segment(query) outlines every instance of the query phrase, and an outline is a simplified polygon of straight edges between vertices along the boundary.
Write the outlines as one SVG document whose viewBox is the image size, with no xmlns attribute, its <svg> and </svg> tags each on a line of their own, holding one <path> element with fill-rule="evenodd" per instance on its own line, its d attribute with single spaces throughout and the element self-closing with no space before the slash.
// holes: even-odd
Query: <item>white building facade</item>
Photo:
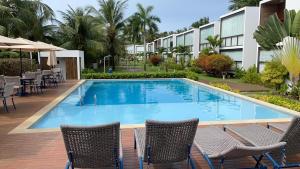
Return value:
<svg viewBox="0 0 300 169">
<path fill-rule="evenodd" d="M 220 35 L 220 22 L 218 21 L 216 21 L 199 27 L 199 37 L 200 35 L 199 40 L 200 38 L 199 43 L 199 52 L 200 52 L 204 49 L 210 47 L 209 42 L 208 44 L 207 38 L 210 36 Z M 217 52 L 219 49 L 218 47 Z"/>
<path fill-rule="evenodd" d="M 198 28 L 194 28 L 194 29 L 189 30 L 176 35 L 175 41 L 176 47 L 180 46 L 184 46 L 188 47 L 189 51 L 193 58 L 197 58 L 199 54 L 199 30 Z"/>
</svg>

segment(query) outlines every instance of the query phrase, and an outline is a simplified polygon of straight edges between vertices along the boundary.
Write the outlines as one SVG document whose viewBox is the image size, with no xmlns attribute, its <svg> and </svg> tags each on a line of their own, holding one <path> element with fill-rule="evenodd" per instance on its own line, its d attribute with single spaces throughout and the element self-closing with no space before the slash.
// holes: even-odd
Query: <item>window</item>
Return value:
<svg viewBox="0 0 300 169">
<path fill-rule="evenodd" d="M 235 61 L 237 62 L 241 62 L 242 61 L 243 51 L 241 50 L 234 50 L 232 51 L 221 51 L 221 54 L 226 55 L 230 57 Z"/>
<path fill-rule="evenodd" d="M 240 13 L 238 14 L 224 18 L 222 19 L 221 24 L 221 37 L 230 37 L 234 36 L 241 35 L 244 33 L 244 13 Z"/>
<path fill-rule="evenodd" d="M 181 36 L 177 36 L 176 39 L 176 46 L 178 46 L 182 45 L 183 47 L 184 43 L 184 35 L 179 35 Z"/>
<path fill-rule="evenodd" d="M 214 34 L 214 26 L 209 26 L 211 27 L 201 28 L 200 31 L 200 44 L 207 43 L 209 42 L 206 40 L 208 36 L 213 36 Z"/>
<path fill-rule="evenodd" d="M 185 46 L 189 46 L 193 45 L 193 32 L 191 32 L 184 35 L 184 44 Z"/>
</svg>

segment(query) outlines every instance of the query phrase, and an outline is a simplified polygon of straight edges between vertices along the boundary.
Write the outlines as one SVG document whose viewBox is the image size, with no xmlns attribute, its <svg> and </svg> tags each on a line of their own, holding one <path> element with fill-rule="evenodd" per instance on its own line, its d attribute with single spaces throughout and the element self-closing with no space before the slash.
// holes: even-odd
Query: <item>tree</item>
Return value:
<svg viewBox="0 0 300 169">
<path fill-rule="evenodd" d="M 54 18 L 54 12 L 48 5 L 37 0 L 33 1 L 27 0 L 4 0 L 0 2 L 0 32 L 2 35 L 16 37 L 21 37 L 36 41 L 45 41 L 49 42 L 53 40 L 52 36 L 56 27 L 55 25 L 51 24 L 51 22 Z"/>
<path fill-rule="evenodd" d="M 111 56 L 112 57 L 111 62 L 112 68 L 115 69 L 115 64 L 117 55 L 120 51 L 121 47 L 121 39 L 120 35 L 125 23 L 124 16 L 124 10 L 126 6 L 127 1 L 125 0 L 124 1 L 118 0 L 98 0 L 100 7 L 98 14 L 98 15 L 103 21 L 105 25 L 104 27 L 105 31 L 106 41 L 108 52 Z"/>
<path fill-rule="evenodd" d="M 278 57 L 281 61 L 281 63 L 285 66 L 289 73 L 290 77 L 290 78 L 295 85 L 299 79 L 300 69 L 300 41 L 298 38 L 292 37 L 285 37 L 282 43 L 282 48 L 278 49 L 275 53 L 277 58 Z"/>
<path fill-rule="evenodd" d="M 258 26 L 258 27 L 254 34 L 254 37 L 259 45 L 264 49 L 267 50 L 271 50 L 276 48 L 277 43 L 281 42 L 284 38 L 288 36 L 293 37 L 299 37 L 300 33 L 300 12 L 299 10 L 296 14 L 295 10 L 290 10 L 292 11 L 285 10 L 284 13 L 284 19 L 283 23 L 278 17 L 277 14 L 275 14 L 269 17 L 265 25 Z"/>
<path fill-rule="evenodd" d="M 214 52 L 212 53 L 217 53 L 216 48 L 220 46 L 221 46 L 221 45 L 223 41 L 223 40 L 219 38 L 219 35 L 214 35 L 216 36 L 209 36 L 208 35 L 207 40 L 210 46 L 210 50 Z"/>
<path fill-rule="evenodd" d="M 201 26 L 209 23 L 209 17 L 204 17 L 202 18 L 201 18 L 197 21 L 193 23 L 192 23 L 191 27 L 194 28 L 199 28 Z"/>
<path fill-rule="evenodd" d="M 146 70 L 146 61 L 147 63 L 146 54 L 146 39 L 149 33 L 151 34 L 152 33 L 156 30 L 158 30 L 157 22 L 158 23 L 160 23 L 160 19 L 156 16 L 151 14 L 154 8 L 153 6 L 149 6 L 145 8 L 140 4 L 138 2 L 137 6 L 138 10 L 137 14 L 140 18 L 141 22 L 140 24 L 141 26 L 141 31 L 143 36 L 144 50 L 144 70 Z"/>
<path fill-rule="evenodd" d="M 60 11 L 61 14 L 64 21 L 60 22 L 60 27 L 58 33 L 63 41 L 61 46 L 67 49 L 80 50 L 84 51 L 86 56 L 86 62 L 91 62 L 95 60 L 98 52 L 103 52 L 103 26 L 97 18 L 93 17 L 90 10 L 81 8 L 73 9 L 70 5 L 68 9 L 64 12 Z"/>
<path fill-rule="evenodd" d="M 230 0 L 230 4 L 231 3 L 229 7 L 229 10 L 233 11 L 244 7 L 247 6 L 259 6 L 259 2 L 262 0 Z"/>
<path fill-rule="evenodd" d="M 142 41 L 141 27 L 140 25 L 141 21 L 139 16 L 136 14 L 134 14 L 127 19 L 124 30 L 124 34 L 125 38 L 129 41 L 130 44 L 134 44 L 141 43 Z"/>
</svg>

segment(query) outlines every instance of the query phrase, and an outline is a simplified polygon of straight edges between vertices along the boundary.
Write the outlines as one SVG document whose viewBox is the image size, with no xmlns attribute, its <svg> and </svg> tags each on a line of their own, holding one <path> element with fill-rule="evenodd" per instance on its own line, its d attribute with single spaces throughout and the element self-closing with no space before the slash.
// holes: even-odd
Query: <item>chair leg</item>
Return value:
<svg viewBox="0 0 300 169">
<path fill-rule="evenodd" d="M 6 99 L 6 98 L 3 99 L 3 104 L 6 112 L 10 112 L 8 110 Z"/>
<path fill-rule="evenodd" d="M 143 169 L 143 159 L 141 157 L 139 160 L 139 165 L 140 169 Z"/>
<path fill-rule="evenodd" d="M 16 110 L 16 107 L 14 102 L 14 98 L 13 97 L 11 98 L 14 109 Z"/>
</svg>

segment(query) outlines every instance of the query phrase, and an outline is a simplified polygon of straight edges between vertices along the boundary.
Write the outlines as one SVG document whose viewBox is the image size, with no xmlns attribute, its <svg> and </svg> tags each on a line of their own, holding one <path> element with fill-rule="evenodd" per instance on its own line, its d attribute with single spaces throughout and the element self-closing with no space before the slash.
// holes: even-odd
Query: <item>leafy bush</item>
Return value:
<svg viewBox="0 0 300 169">
<path fill-rule="evenodd" d="M 235 68 L 234 72 L 235 70 L 234 78 L 236 78 L 241 79 L 245 74 L 247 72 L 243 69 L 238 67 L 236 68 Z"/>
<path fill-rule="evenodd" d="M 0 74 L 6 75 L 7 76 L 19 76 L 20 74 L 20 60 L 16 58 L 3 58 L 5 59 L 0 59 Z M 31 67 L 31 63 L 30 59 L 23 58 L 22 61 L 22 68 L 23 72 L 29 71 L 36 70 L 38 66 L 33 62 Z"/>
<path fill-rule="evenodd" d="M 188 71 L 186 75 L 186 78 L 191 79 L 197 81 L 199 80 L 199 75 L 198 74 L 194 72 Z"/>
<path fill-rule="evenodd" d="M 200 67 L 201 69 L 209 74 L 213 75 L 218 76 L 222 75 L 223 72 L 230 70 L 233 63 L 233 60 L 228 56 L 220 54 L 213 54 L 211 55 L 200 55 L 200 56 L 197 61 L 196 65 Z"/>
<path fill-rule="evenodd" d="M 152 55 L 149 60 L 150 60 L 151 64 L 155 65 L 153 66 L 158 66 L 161 61 L 161 57 L 157 55 Z"/>
<path fill-rule="evenodd" d="M 262 71 L 261 79 L 263 83 L 269 86 L 274 87 L 278 90 L 282 84 L 284 84 L 286 77 L 287 79 L 288 73 L 287 69 L 283 66 L 279 60 L 273 60 L 267 63 L 266 63 L 263 73 Z"/>
<path fill-rule="evenodd" d="M 299 111 L 300 111 L 300 102 L 296 100 L 291 99 L 283 97 L 284 96 L 270 95 L 258 95 L 254 96 L 251 97 L 253 97 L 260 100 L 273 104 L 280 106 L 285 107 L 292 110 Z"/>
<path fill-rule="evenodd" d="M 220 83 L 212 82 L 210 83 L 209 84 L 209 85 L 219 88 L 229 91 L 237 93 L 239 93 L 239 91 L 237 90 L 232 89 L 231 87 L 224 83 Z"/>
<path fill-rule="evenodd" d="M 246 72 L 242 78 L 242 79 L 245 83 L 256 84 L 260 84 L 262 83 L 260 75 L 257 71 L 257 67 L 256 69 L 255 65 L 251 67 L 246 71 Z"/>
<path fill-rule="evenodd" d="M 91 73 L 95 73 L 97 72 L 93 69 L 85 68 L 87 69 L 82 70 L 83 75 L 84 74 Z"/>
<path fill-rule="evenodd" d="M 86 79 L 119 79 L 144 78 L 185 78 L 187 75 L 187 73 L 182 71 L 178 72 L 167 73 L 157 72 L 140 72 L 128 73 L 124 72 L 120 73 L 114 73 L 110 74 L 102 73 L 91 73 L 83 74 L 83 78 Z"/>
</svg>

